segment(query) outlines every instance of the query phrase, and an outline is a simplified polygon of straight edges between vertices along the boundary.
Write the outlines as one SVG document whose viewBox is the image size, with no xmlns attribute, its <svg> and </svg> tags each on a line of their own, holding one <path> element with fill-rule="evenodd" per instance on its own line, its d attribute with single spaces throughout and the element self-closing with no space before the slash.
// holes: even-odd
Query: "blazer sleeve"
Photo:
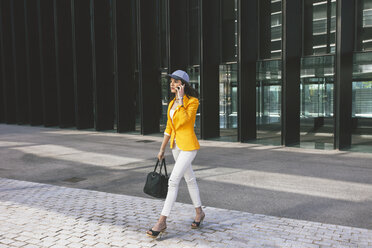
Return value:
<svg viewBox="0 0 372 248">
<path fill-rule="evenodd" d="M 164 132 L 165 135 L 171 136 L 172 130 L 170 121 L 171 121 L 168 117 L 167 121 L 166 128 Z"/>
<path fill-rule="evenodd" d="M 199 104 L 199 100 L 196 98 L 192 98 L 186 107 L 182 106 L 179 106 L 178 121 L 177 123 L 179 127 L 187 123 L 194 121 L 196 116 L 197 111 Z"/>
</svg>

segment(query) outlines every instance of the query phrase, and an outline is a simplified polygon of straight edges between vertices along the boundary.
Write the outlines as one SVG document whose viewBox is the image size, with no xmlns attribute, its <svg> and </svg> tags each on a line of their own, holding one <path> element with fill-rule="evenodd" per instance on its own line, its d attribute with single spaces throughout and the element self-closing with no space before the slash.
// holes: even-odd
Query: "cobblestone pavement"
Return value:
<svg viewBox="0 0 372 248">
<path fill-rule="evenodd" d="M 192 230 L 190 226 L 194 212 L 193 205 L 176 203 L 172 213 L 168 220 L 168 230 L 162 237 L 155 240 L 146 236 L 145 231 L 152 226 L 157 219 L 162 207 L 162 200 L 137 197 L 64 187 L 0 178 L 0 247 L 144 247 L 297 247 L 372 247 L 372 230 L 267 216 L 215 208 L 205 207 L 206 219 L 201 229 Z"/>
</svg>

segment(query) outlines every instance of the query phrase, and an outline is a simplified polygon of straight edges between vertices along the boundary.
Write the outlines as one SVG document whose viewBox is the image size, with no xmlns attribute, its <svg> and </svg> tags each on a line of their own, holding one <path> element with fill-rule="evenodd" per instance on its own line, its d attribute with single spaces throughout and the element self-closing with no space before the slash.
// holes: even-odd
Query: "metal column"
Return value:
<svg viewBox="0 0 372 248">
<path fill-rule="evenodd" d="M 354 27 L 355 19 L 355 0 L 337 0 L 337 15 L 336 30 L 336 55 L 335 72 L 336 70 L 335 79 L 335 102 L 334 106 L 335 120 L 334 145 L 335 149 L 343 149 L 348 147 L 351 145 L 352 117 L 351 119 L 352 111 L 352 83 L 353 61 L 354 41 L 355 25 Z"/>
<path fill-rule="evenodd" d="M 271 58 L 271 38 L 270 40 L 271 34 L 271 0 L 260 0 L 259 3 L 258 7 L 259 19 L 259 34 L 260 38 L 259 45 L 259 58 L 262 59 L 266 59 Z"/>
<path fill-rule="evenodd" d="M 132 1 L 128 1 L 114 0 L 113 15 L 114 44 L 115 86 L 116 114 L 117 132 L 122 132 L 135 131 L 136 115 L 136 86 L 134 79 L 134 72 L 135 68 L 134 63 L 135 49 L 132 45 L 133 36 L 129 35 L 133 33 L 133 21 L 134 19 Z"/>
<path fill-rule="evenodd" d="M 282 88 L 282 145 L 288 146 L 300 143 L 300 76 L 302 48 L 302 1 L 296 0 L 283 0 L 282 3 L 283 28 L 282 47 L 282 62 L 283 68 L 282 79 L 283 83 Z"/>
<path fill-rule="evenodd" d="M 16 118 L 18 124 L 24 124 L 29 123 L 28 92 L 28 80 L 26 58 L 26 46 L 25 23 L 25 16 L 24 1 L 12 1 L 11 4 L 12 25 L 13 47 L 14 78 L 14 82 L 16 94 Z"/>
<path fill-rule="evenodd" d="M 188 64 L 188 39 L 186 29 L 187 31 L 187 8 L 188 10 L 187 0 L 168 0 L 169 5 L 168 10 L 169 16 L 169 43 L 168 41 L 169 50 L 168 54 L 169 58 L 169 74 L 176 70 L 181 69 L 186 71 L 186 68 Z"/>
<path fill-rule="evenodd" d="M 3 67 L 2 74 L 3 94 L 4 116 L 5 122 L 9 124 L 16 123 L 16 96 L 14 80 L 14 66 L 13 59 L 14 59 L 12 51 L 13 51 L 12 26 L 11 23 L 11 0 L 2 0 L 1 2 L 1 15 L 0 15 L 2 27 L 1 26 L 2 40 L 2 69 Z"/>
<path fill-rule="evenodd" d="M 26 48 L 27 54 L 26 59 L 28 75 L 28 81 L 30 121 L 30 125 L 39 125 L 43 124 L 43 111 L 42 88 L 42 83 L 41 85 L 42 77 L 41 73 L 40 42 L 40 31 L 39 27 L 38 6 L 38 0 L 24 0 L 25 4 L 25 11 L 26 17 L 25 21 L 26 33 Z"/>
<path fill-rule="evenodd" d="M 93 86 L 94 98 L 95 120 L 95 130 L 109 130 L 114 128 L 114 110 L 115 106 L 114 95 L 114 81 L 113 58 L 111 34 L 111 6 L 110 1 L 93 0 L 91 1 L 92 15 L 92 27 L 91 29 L 93 33 L 92 37 L 93 61 Z"/>
<path fill-rule="evenodd" d="M 54 20 L 54 10 L 53 1 L 47 0 L 39 0 L 39 24 L 41 28 L 40 33 L 41 60 L 42 74 L 42 89 L 43 95 L 44 117 L 44 126 L 54 126 L 58 125 L 58 113 L 59 113 L 57 97 L 58 97 L 57 89 L 56 68 L 55 43 L 55 38 L 54 31 L 55 33 Z"/>
<path fill-rule="evenodd" d="M 141 133 L 144 134 L 156 133 L 160 131 L 161 98 L 160 73 L 159 69 L 158 50 L 156 30 L 156 12 L 154 11 L 156 8 L 156 1 L 137 0 L 137 15 L 138 23 L 137 28 L 139 47 L 139 77 L 141 101 Z"/>
<path fill-rule="evenodd" d="M 239 0 L 238 3 L 238 65 L 238 80 L 239 102 L 239 113 L 238 111 L 239 124 L 238 131 L 239 141 L 244 142 L 250 140 L 256 139 L 256 64 L 258 56 L 259 33 L 258 26 L 258 0 L 247 1 L 243 0 Z"/>
<path fill-rule="evenodd" d="M 59 122 L 59 127 L 68 127 L 75 126 L 75 114 L 74 95 L 73 72 L 72 34 L 71 13 L 71 1 L 64 1 L 54 0 L 55 22 L 55 36 L 56 58 L 56 73 L 58 92 Z"/>
<path fill-rule="evenodd" d="M 201 35 L 201 52 L 200 73 L 201 95 L 201 103 L 200 107 L 201 117 L 201 138 L 204 139 L 218 137 L 220 131 L 219 122 L 219 71 L 220 49 L 220 35 L 219 31 L 220 29 L 219 20 L 220 16 L 219 1 L 213 0 L 201 0 L 201 29 L 200 27 Z"/>
<path fill-rule="evenodd" d="M 90 16 L 90 0 L 71 0 L 72 13 L 73 47 L 74 78 L 75 112 L 75 117 L 76 127 L 79 129 L 94 128 L 93 103 L 93 90 L 92 59 L 91 31 Z"/>
</svg>

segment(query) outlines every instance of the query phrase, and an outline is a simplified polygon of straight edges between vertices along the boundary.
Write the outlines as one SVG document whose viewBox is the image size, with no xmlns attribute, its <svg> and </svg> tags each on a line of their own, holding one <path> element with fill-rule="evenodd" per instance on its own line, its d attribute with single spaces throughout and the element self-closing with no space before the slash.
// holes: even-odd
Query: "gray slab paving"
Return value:
<svg viewBox="0 0 372 248">
<path fill-rule="evenodd" d="M 195 210 L 191 204 L 176 203 L 174 210 L 168 220 L 168 227 L 166 233 L 156 240 L 146 236 L 145 232 L 156 220 L 163 204 L 162 200 L 123 195 L 36 183 L 0 178 L 0 247 L 138 247 L 277 247 L 372 247 L 372 230 L 276 217 L 231 210 L 209 207 L 205 207 L 206 217 L 201 229 L 194 230 L 189 227 Z"/>
</svg>

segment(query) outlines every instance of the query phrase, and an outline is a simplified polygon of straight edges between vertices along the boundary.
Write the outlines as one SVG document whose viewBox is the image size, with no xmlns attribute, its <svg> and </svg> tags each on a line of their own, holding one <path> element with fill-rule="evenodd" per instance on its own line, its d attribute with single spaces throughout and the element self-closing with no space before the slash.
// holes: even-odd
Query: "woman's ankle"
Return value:
<svg viewBox="0 0 372 248">
<path fill-rule="evenodd" d="M 158 220 L 158 223 L 166 223 L 167 216 L 165 216 L 161 215 Z"/>
<path fill-rule="evenodd" d="M 202 208 L 200 207 L 196 208 L 195 207 L 196 213 L 197 214 L 202 214 L 204 212 Z"/>
</svg>

